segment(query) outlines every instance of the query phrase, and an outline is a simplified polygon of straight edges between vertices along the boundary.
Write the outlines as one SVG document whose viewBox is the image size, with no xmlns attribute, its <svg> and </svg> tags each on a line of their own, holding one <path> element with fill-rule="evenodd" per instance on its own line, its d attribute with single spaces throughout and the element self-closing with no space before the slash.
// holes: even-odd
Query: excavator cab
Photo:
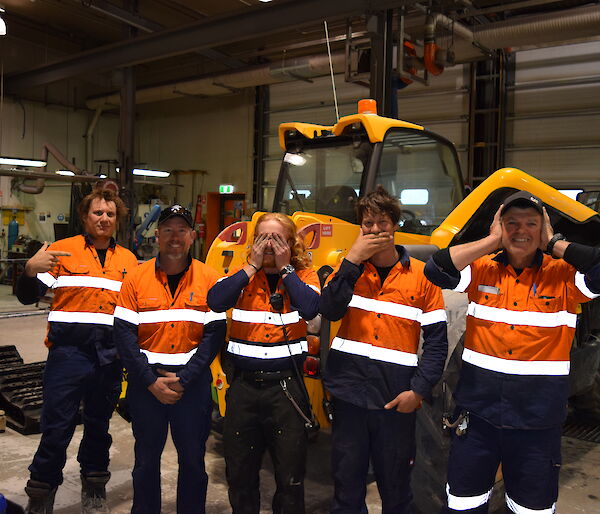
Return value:
<svg viewBox="0 0 600 514">
<path fill-rule="evenodd" d="M 423 243 L 448 215 L 464 199 L 464 188 L 457 155 L 452 143 L 420 126 L 402 121 L 377 116 L 364 108 L 360 101 L 358 114 L 344 117 L 334 126 L 311 125 L 302 123 L 287 123 L 280 126 L 279 135 L 281 146 L 285 152 L 276 189 L 273 210 L 290 215 L 300 211 L 328 216 L 351 223 L 356 223 L 354 208 L 357 199 L 381 185 L 401 202 L 403 214 L 399 224 L 402 232 L 425 236 Z M 370 102 L 367 107 L 373 108 Z"/>
</svg>

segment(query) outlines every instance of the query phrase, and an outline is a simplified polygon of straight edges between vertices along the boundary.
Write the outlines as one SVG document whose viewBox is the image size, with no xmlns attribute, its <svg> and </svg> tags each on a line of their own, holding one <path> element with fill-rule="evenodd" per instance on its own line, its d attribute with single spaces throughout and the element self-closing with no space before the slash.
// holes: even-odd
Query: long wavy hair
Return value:
<svg viewBox="0 0 600 514">
<path fill-rule="evenodd" d="M 265 213 L 260 216 L 256 223 L 254 233 L 256 235 L 259 225 L 263 222 L 274 220 L 280 223 L 284 229 L 285 238 L 290 246 L 291 252 L 291 256 L 290 261 L 295 269 L 305 269 L 311 267 L 311 260 L 310 256 L 307 252 L 303 239 L 299 236 L 295 223 L 287 216 L 280 213 Z M 251 247 L 249 247 L 247 256 L 249 256 L 251 251 Z M 251 243 L 254 244 L 254 237 Z"/>
</svg>

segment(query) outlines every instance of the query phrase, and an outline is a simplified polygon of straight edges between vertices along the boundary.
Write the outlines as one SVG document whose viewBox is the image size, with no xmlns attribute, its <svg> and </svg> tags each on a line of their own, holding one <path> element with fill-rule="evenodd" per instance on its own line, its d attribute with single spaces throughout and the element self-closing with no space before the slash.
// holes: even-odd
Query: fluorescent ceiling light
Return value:
<svg viewBox="0 0 600 514">
<path fill-rule="evenodd" d="M 401 191 L 400 200 L 403 205 L 426 205 L 429 200 L 429 193 L 427 189 L 405 189 Z"/>
<path fill-rule="evenodd" d="M 97 178 L 103 179 L 107 178 L 107 175 L 103 174 L 101 174 L 97 176 L 99 177 Z"/>
<path fill-rule="evenodd" d="M 56 170 L 55 173 L 59 175 L 66 176 L 73 176 L 76 174 L 72 171 L 68 170 Z"/>
<path fill-rule="evenodd" d="M 4 20 L 0 17 L 0 36 L 2 36 L 6 35 L 7 31 L 6 24 Z"/>
<path fill-rule="evenodd" d="M 4 157 L 0 157 L 0 164 L 9 165 L 21 166 L 28 167 L 45 167 L 48 163 L 45 161 L 35 160 L 31 160 L 18 158 Z"/>
<path fill-rule="evenodd" d="M 286 153 L 284 156 L 284 162 L 288 163 L 294 166 L 303 166 L 307 161 L 305 157 L 301 154 L 290 153 Z"/>
<path fill-rule="evenodd" d="M 260 2 L 265 3 L 271 2 L 273 0 L 259 0 Z"/>
<path fill-rule="evenodd" d="M 165 178 L 170 176 L 170 172 L 154 170 L 140 169 L 133 169 L 133 174 L 136 175 L 142 176 L 159 177 Z"/>
</svg>

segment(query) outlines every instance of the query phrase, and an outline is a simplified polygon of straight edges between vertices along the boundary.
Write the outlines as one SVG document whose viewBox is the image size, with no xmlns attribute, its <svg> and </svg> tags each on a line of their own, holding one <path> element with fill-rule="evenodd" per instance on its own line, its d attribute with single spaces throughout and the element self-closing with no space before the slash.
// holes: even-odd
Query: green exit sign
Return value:
<svg viewBox="0 0 600 514">
<path fill-rule="evenodd" d="M 234 193 L 234 186 L 232 185 L 219 185 L 219 193 L 224 194 Z"/>
</svg>

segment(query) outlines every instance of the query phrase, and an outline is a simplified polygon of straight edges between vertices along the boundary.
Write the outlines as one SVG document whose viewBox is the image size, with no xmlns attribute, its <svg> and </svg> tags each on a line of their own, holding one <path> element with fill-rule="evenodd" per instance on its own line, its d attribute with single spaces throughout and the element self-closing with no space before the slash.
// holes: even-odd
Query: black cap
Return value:
<svg viewBox="0 0 600 514">
<path fill-rule="evenodd" d="M 539 198 L 527 191 L 521 190 L 511 195 L 504 200 L 501 215 L 502 215 L 511 207 L 515 207 L 526 208 L 531 207 L 537 210 L 541 214 L 543 215 L 543 202 Z"/>
<path fill-rule="evenodd" d="M 176 216 L 183 218 L 190 227 L 193 228 L 193 219 L 190 211 L 178 204 L 175 204 L 162 210 L 159 217 L 158 222 L 158 226 L 159 226 L 166 221 Z"/>
</svg>

